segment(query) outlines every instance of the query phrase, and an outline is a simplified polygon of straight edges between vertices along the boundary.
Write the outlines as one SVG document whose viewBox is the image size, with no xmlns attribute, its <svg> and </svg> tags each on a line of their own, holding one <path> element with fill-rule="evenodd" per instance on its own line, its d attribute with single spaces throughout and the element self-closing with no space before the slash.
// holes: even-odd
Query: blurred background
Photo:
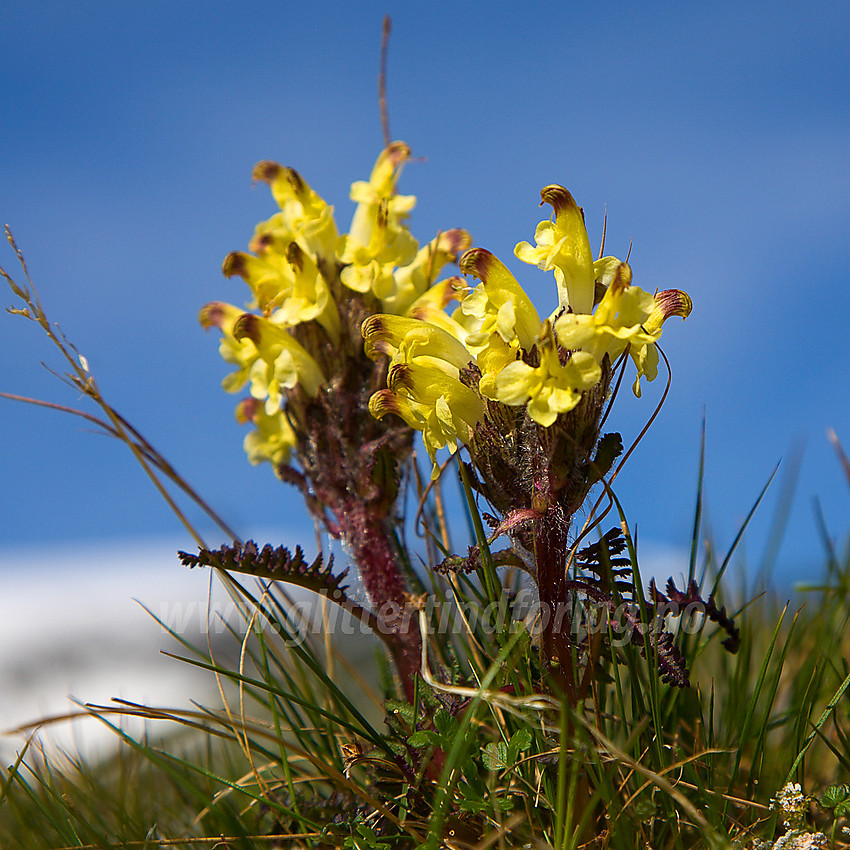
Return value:
<svg viewBox="0 0 850 850">
<path fill-rule="evenodd" d="M 636 283 L 646 289 L 684 288 L 696 305 L 687 323 L 669 322 L 661 343 L 673 366 L 673 385 L 664 409 L 615 486 L 649 560 L 675 575 L 686 572 L 704 419 L 706 423 L 705 493 L 708 528 L 722 555 L 780 460 L 780 469 L 733 562 L 752 579 L 772 564 L 780 584 L 818 578 L 824 562 L 822 519 L 834 543 L 846 540 L 850 491 L 825 432 L 831 427 L 850 449 L 848 233 L 850 226 L 850 12 L 844 3 L 537 3 L 527 11 L 512 3 L 158 2 L 7 2 L 0 25 L 0 213 L 23 251 L 47 312 L 86 357 L 105 395 L 243 535 L 289 545 L 314 539 L 297 494 L 245 460 L 230 398 L 218 386 L 228 369 L 196 321 L 206 300 L 245 301 L 248 289 L 218 271 L 229 250 L 244 249 L 256 223 L 276 210 L 266 186 L 250 184 L 254 162 L 270 158 L 295 168 L 335 208 L 341 231 L 350 221 L 349 185 L 367 177 L 382 143 L 377 91 L 382 16 L 393 16 L 387 91 L 392 135 L 409 143 L 419 160 L 406 166 L 399 190 L 418 196 L 410 230 L 424 243 L 439 229 L 462 226 L 509 265 L 545 315 L 555 304 L 554 279 L 514 259 L 513 245 L 534 235 L 541 186 L 565 184 L 584 208 L 592 245 L 598 246 L 607 209 L 607 253 L 630 257 Z M 101 622 L 106 636 L 145 628 L 154 649 L 163 634 L 156 625 L 108 616 L 134 596 L 154 608 L 185 592 L 206 600 L 206 576 L 181 569 L 170 553 L 193 545 L 124 447 L 59 414 L 0 399 L 0 592 L 5 630 L 0 639 L 0 729 L 23 713 L 9 672 L 33 634 Z M 0 390 L 76 405 L 81 400 L 41 366 L 64 367 L 37 326 L 12 316 L 0 316 Z M 623 391 L 609 425 L 631 442 L 664 390 L 661 378 L 638 400 Z M 51 686 L 60 697 L 74 687 L 67 663 L 53 659 Z M 29 675 L 20 684 L 43 696 L 26 710 L 52 708 L 45 683 Z M 16 274 L 15 254 L 2 245 L 2 267 Z M 131 667 L 125 654 L 115 662 L 116 675 Z M 225 542 L 203 521 L 212 543 Z"/>
</svg>

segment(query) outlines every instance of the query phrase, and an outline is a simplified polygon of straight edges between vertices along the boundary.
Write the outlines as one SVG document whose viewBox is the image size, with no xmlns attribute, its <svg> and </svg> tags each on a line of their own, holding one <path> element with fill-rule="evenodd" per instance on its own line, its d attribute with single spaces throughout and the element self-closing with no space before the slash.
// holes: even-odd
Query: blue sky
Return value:
<svg viewBox="0 0 850 850">
<path fill-rule="evenodd" d="M 225 253 L 245 246 L 255 223 L 275 210 L 265 186 L 251 187 L 251 167 L 262 158 L 294 166 L 335 208 L 343 229 L 350 217 L 349 184 L 367 176 L 381 143 L 376 84 L 382 15 L 393 15 L 388 92 L 393 137 L 405 139 L 423 160 L 406 168 L 400 190 L 419 196 L 411 227 L 421 242 L 446 227 L 461 226 L 510 265 L 545 314 L 555 305 L 554 281 L 513 259 L 513 245 L 534 235 L 540 188 L 554 181 L 568 186 L 585 210 L 592 242 L 597 245 L 607 207 L 609 252 L 630 258 L 636 283 L 647 289 L 684 287 L 696 305 L 687 323 L 669 323 L 662 343 L 675 372 L 668 404 L 620 478 L 617 491 L 642 539 L 679 547 L 689 543 L 703 414 L 707 419 L 706 498 L 718 546 L 725 549 L 777 462 L 784 465 L 746 542 L 746 563 L 757 567 L 782 490 L 781 477 L 802 451 L 789 528 L 777 561 L 785 576 L 810 578 L 823 563 L 811 502 L 819 497 L 833 535 L 846 537 L 850 491 L 824 433 L 832 426 L 850 450 L 848 232 L 850 228 L 850 14 L 843 3 L 569 4 L 462 3 L 106 2 L 6 2 L 0 33 L 0 214 L 23 248 L 48 313 L 87 357 L 105 395 L 244 534 L 263 532 L 286 544 L 307 524 L 297 499 L 265 469 L 246 464 L 230 398 L 218 386 L 227 369 L 195 320 L 200 306 L 211 299 L 242 301 L 248 291 L 218 271 Z M 123 448 L 58 415 L 0 400 L 0 541 L 4 546 L 181 535 L 177 523 Z M 36 326 L 0 315 L 0 389 L 76 405 L 78 399 L 38 364 L 62 367 Z M 638 401 L 623 393 L 612 424 L 628 439 L 638 432 L 662 390 L 659 381 Z"/>
</svg>

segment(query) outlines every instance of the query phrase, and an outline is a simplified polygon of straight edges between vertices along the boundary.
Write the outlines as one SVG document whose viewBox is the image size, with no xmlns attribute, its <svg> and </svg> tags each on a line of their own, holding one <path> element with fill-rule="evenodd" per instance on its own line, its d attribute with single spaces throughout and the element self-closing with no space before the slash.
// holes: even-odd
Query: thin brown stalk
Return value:
<svg viewBox="0 0 850 850">
<path fill-rule="evenodd" d="M 0 273 L 6 280 L 12 290 L 27 306 L 23 309 L 8 309 L 13 314 L 20 315 L 37 323 L 56 346 L 72 369 L 63 377 L 76 389 L 96 403 L 106 415 L 106 421 L 92 419 L 89 415 L 59 406 L 53 408 L 75 413 L 95 422 L 109 434 L 124 442 L 148 476 L 169 507 L 200 547 L 205 548 L 203 539 L 169 493 L 160 479 L 157 470 L 164 476 L 186 493 L 222 527 L 222 522 L 209 507 L 176 472 L 173 468 L 102 396 L 86 359 L 78 350 L 47 317 L 21 251 L 6 225 L 5 235 L 20 264 L 28 285 L 20 287 L 6 270 L 0 267 Z M 49 407 L 50 403 L 30 402 Z"/>
<path fill-rule="evenodd" d="M 380 57 L 379 84 L 379 103 L 384 144 L 385 148 L 389 147 L 392 141 L 390 131 L 386 91 L 387 63 L 389 40 L 391 28 L 391 19 L 389 15 L 385 15 L 383 21 Z"/>
</svg>

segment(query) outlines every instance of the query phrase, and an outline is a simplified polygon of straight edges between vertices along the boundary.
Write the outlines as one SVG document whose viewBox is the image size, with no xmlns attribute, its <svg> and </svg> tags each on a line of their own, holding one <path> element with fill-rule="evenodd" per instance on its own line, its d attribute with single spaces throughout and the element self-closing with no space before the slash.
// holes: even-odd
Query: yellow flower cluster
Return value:
<svg viewBox="0 0 850 850">
<path fill-rule="evenodd" d="M 689 295 L 679 290 L 668 290 L 652 295 L 633 285 L 630 265 L 610 256 L 594 261 L 581 209 L 566 188 L 553 184 L 542 189 L 541 198 L 553 207 L 555 219 L 541 222 L 536 229 L 534 246 L 524 241 L 515 246 L 518 259 L 555 273 L 560 305 L 543 321 L 517 280 L 495 256 L 480 247 L 466 252 L 460 260 L 460 270 L 481 282 L 473 291 L 459 279 L 449 282 L 462 302 L 454 314 L 404 319 L 377 314 L 363 324 L 367 355 L 387 354 L 392 358 L 386 388 L 374 394 L 369 405 L 375 417 L 395 412 L 411 427 L 421 431 L 432 461 L 439 447 L 455 452 L 458 442 L 469 443 L 490 402 L 525 407 L 529 418 L 546 429 L 580 402 L 583 392 L 599 384 L 605 369 L 627 352 L 638 368 L 633 390 L 639 397 L 641 376 L 653 381 L 657 374 L 658 354 L 656 346 L 665 320 L 674 314 L 686 318 L 692 307 Z"/>
<path fill-rule="evenodd" d="M 411 155 L 408 145 L 397 141 L 381 152 L 368 181 L 354 182 L 350 197 L 358 203 L 348 234 L 339 235 L 332 208 L 293 170 L 268 161 L 256 165 L 253 177 L 268 184 L 280 211 L 256 227 L 247 252 L 233 252 L 224 259 L 223 274 L 243 278 L 253 294 L 245 309 L 223 302 L 212 302 L 201 309 L 200 322 L 206 328 L 214 326 L 221 330 L 220 354 L 237 368 L 222 381 L 225 391 L 238 392 L 248 385 L 251 399 L 237 405 L 236 417 L 241 422 L 252 422 L 256 428 L 244 440 L 250 462 L 270 461 L 275 467 L 287 463 L 299 439 L 287 406 L 295 397 L 313 398 L 346 369 L 346 357 L 362 355 L 360 325 L 364 316 L 380 311 L 399 318 L 410 316 L 441 322 L 435 316 L 455 294 L 453 287 L 434 283 L 441 268 L 470 246 L 469 236 L 464 230 L 447 230 L 421 248 L 404 224 L 416 198 L 395 194 L 401 168 Z M 356 338 L 357 352 L 352 353 L 349 338 Z"/>
</svg>

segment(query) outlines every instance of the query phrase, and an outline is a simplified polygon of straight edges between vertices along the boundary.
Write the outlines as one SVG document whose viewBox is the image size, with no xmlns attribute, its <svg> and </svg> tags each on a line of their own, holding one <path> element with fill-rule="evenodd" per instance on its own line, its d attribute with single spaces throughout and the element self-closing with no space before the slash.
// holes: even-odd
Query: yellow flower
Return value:
<svg viewBox="0 0 850 850">
<path fill-rule="evenodd" d="M 627 348 L 638 369 L 638 374 L 633 386 L 634 395 L 640 396 L 640 378 L 645 375 L 651 382 L 657 375 L 658 354 L 654 343 L 661 337 L 663 321 L 673 315 L 688 316 L 692 304 L 686 293 L 676 290 L 669 290 L 654 296 L 635 286 L 630 286 L 632 274 L 627 263 L 620 263 L 605 294 L 592 315 L 566 313 L 556 318 L 555 327 L 558 340 L 565 349 L 572 350 L 580 349 L 592 355 L 600 365 L 607 354 L 612 364 Z"/>
<path fill-rule="evenodd" d="M 369 404 L 370 413 L 380 419 L 389 412 L 399 416 L 411 427 L 422 432 L 424 445 L 433 463 L 432 478 L 439 474 L 435 457 L 437 450 L 447 447 L 452 454 L 456 451 L 458 442 L 469 443 L 473 426 L 483 417 L 485 407 L 476 393 L 456 378 L 433 366 L 416 362 L 395 364 L 390 370 L 387 380 L 387 388 L 372 395 Z"/>
<path fill-rule="evenodd" d="M 445 311 L 446 306 L 453 300 L 459 300 L 466 296 L 469 289 L 464 279 L 458 276 L 454 276 L 433 285 L 415 300 L 405 312 L 408 317 L 422 320 L 440 327 L 462 342 L 465 342 L 469 332 L 455 317 L 460 313 L 461 319 L 463 314 L 457 311 L 454 316 L 449 316 Z"/>
<path fill-rule="evenodd" d="M 483 283 L 464 299 L 461 306 L 462 312 L 478 319 L 480 323 L 479 330 L 474 339 L 467 340 L 471 346 L 482 344 L 490 334 L 497 333 L 507 344 L 516 340 L 525 351 L 531 349 L 541 328 L 541 321 L 533 304 L 518 282 L 501 261 L 490 252 L 482 248 L 475 248 L 466 252 L 461 258 L 459 265 L 462 272 L 478 278 Z"/>
<path fill-rule="evenodd" d="M 233 326 L 232 334 L 236 340 L 250 340 L 256 347 L 259 357 L 250 369 L 251 395 L 259 399 L 266 399 L 266 412 L 271 414 L 281 405 L 283 388 L 291 389 L 299 384 L 307 396 L 315 396 L 319 387 L 326 379 L 317 363 L 287 330 L 264 318 L 248 313 L 243 313 Z"/>
<path fill-rule="evenodd" d="M 427 291 L 433 284 L 442 268 L 448 263 L 456 261 L 458 255 L 470 247 L 471 241 L 469 234 L 463 229 L 451 229 L 441 233 L 420 249 L 411 262 L 394 270 L 391 281 L 384 279 L 372 289 L 381 301 L 384 311 L 401 314 L 405 313 L 414 301 Z M 391 288 L 385 288 L 391 282 Z"/>
<path fill-rule="evenodd" d="M 644 326 L 648 333 L 653 334 L 657 332 L 660 336 L 662 323 L 674 315 L 679 316 L 684 320 L 690 313 L 692 309 L 692 301 L 686 292 L 674 289 L 660 291 L 654 296 L 655 306 Z M 650 382 L 657 376 L 658 356 L 657 345 L 648 345 L 629 352 L 637 368 L 637 374 L 633 387 L 636 396 L 640 397 L 640 378 L 645 375 Z"/>
<path fill-rule="evenodd" d="M 410 147 L 403 142 L 395 141 L 380 153 L 368 181 L 357 181 L 352 184 L 350 198 L 358 204 L 348 234 L 362 245 L 369 245 L 373 239 L 373 232 L 376 226 L 381 221 L 389 231 L 399 230 L 415 204 L 415 197 L 396 195 L 395 190 L 402 166 L 410 157 Z"/>
<path fill-rule="evenodd" d="M 593 314 L 564 313 L 555 320 L 555 327 L 558 339 L 562 346 L 569 350 L 581 349 L 593 355 L 600 364 L 607 353 L 612 362 L 623 353 L 630 344 L 637 346 L 654 342 L 660 334 L 660 330 L 654 334 L 647 333 L 643 326 L 654 308 L 655 302 L 651 295 L 638 287 L 630 286 L 631 270 L 627 264 L 622 263 Z"/>
<path fill-rule="evenodd" d="M 656 293 L 654 297 L 655 304 L 651 314 L 644 324 L 649 333 L 654 333 L 656 329 L 660 331 L 663 324 L 667 319 L 673 316 L 678 316 L 684 319 L 688 317 L 692 310 L 692 300 L 685 291 L 674 289 L 668 289 Z"/>
<path fill-rule="evenodd" d="M 257 348 L 249 338 L 236 339 L 233 333 L 233 329 L 238 319 L 243 315 L 244 311 L 234 305 L 217 301 L 206 304 L 200 311 L 199 320 L 202 327 L 207 330 L 212 327 L 218 327 L 222 333 L 219 349 L 222 359 L 237 366 L 237 371 L 229 374 L 222 381 L 222 387 L 228 392 L 238 392 L 249 379 L 250 371 L 259 356 Z"/>
<path fill-rule="evenodd" d="M 396 195 L 395 189 L 402 165 L 410 156 L 410 148 L 404 142 L 394 142 L 380 154 L 368 181 L 358 181 L 352 184 L 351 198 L 358 202 L 349 232 L 340 238 L 337 250 L 340 261 L 346 265 L 339 276 L 344 285 L 357 292 L 381 292 L 388 297 L 394 290 L 393 270 L 395 266 L 403 266 L 413 262 L 419 245 L 403 224 L 415 202 L 415 197 Z"/>
<path fill-rule="evenodd" d="M 312 256 L 304 252 L 297 242 L 290 242 L 282 255 L 276 250 L 268 250 L 258 258 L 244 252 L 231 252 L 223 261 L 222 272 L 229 277 L 238 275 L 246 281 L 254 294 L 257 307 L 277 324 L 284 327 L 291 327 L 315 319 L 324 327 L 333 341 L 337 341 L 339 336 L 339 317 L 328 288 Z"/>
<path fill-rule="evenodd" d="M 541 190 L 542 202 L 552 205 L 555 215 L 554 222 L 548 220 L 538 223 L 535 234 L 536 247 L 532 247 L 528 242 L 519 242 L 515 248 L 515 254 L 521 260 L 545 270 L 553 270 L 556 278 L 560 308 L 568 308 L 575 313 L 591 313 L 595 299 L 595 285 L 598 279 L 604 283 L 604 275 L 613 263 L 619 263 L 616 258 L 606 257 L 594 262 L 582 211 L 568 190 L 556 183 Z"/>
<path fill-rule="evenodd" d="M 464 345 L 449 332 L 433 324 L 413 318 L 386 314 L 376 314 L 366 318 L 360 330 L 365 341 L 365 353 L 374 360 L 381 354 L 389 356 L 393 365 L 399 362 L 409 363 L 424 359 L 456 377 L 459 369 L 466 367 L 473 358 Z"/>
<path fill-rule="evenodd" d="M 252 178 L 268 183 L 274 198 L 282 210 L 257 226 L 249 247 L 253 253 L 262 254 L 272 247 L 283 253 L 290 242 L 295 241 L 305 251 L 321 258 L 332 259 L 338 238 L 336 226 L 333 216 L 333 207 L 328 205 L 303 179 L 294 169 L 284 167 L 272 161 L 264 161 L 255 165 Z"/>
<path fill-rule="evenodd" d="M 293 449 L 297 444 L 297 439 L 284 411 L 278 410 L 270 414 L 266 412 L 264 408 L 255 398 L 243 399 L 237 407 L 235 413 L 237 421 L 241 424 L 251 421 L 256 427 L 244 437 L 243 447 L 252 466 L 266 461 L 277 467 L 288 463 Z"/>
<path fill-rule="evenodd" d="M 241 276 L 252 290 L 256 306 L 267 315 L 270 311 L 269 305 L 283 293 L 287 293 L 292 290 L 294 283 L 291 267 L 286 262 L 285 257 L 276 251 L 269 251 L 261 258 L 242 252 L 232 252 L 226 256 L 222 264 L 222 272 L 226 277 Z"/>
<path fill-rule="evenodd" d="M 583 351 L 576 351 L 562 364 L 550 322 L 546 320 L 537 347 L 540 363 L 534 368 L 520 359 L 503 368 L 492 380 L 481 380 L 480 389 L 483 394 L 509 405 L 527 404 L 528 415 L 536 422 L 545 427 L 551 426 L 559 414 L 572 410 L 581 399 L 581 391 L 592 387 L 601 379 L 601 368 L 593 356 Z"/>
<path fill-rule="evenodd" d="M 364 293 L 369 291 L 391 293 L 395 284 L 393 274 L 396 266 L 406 265 L 414 259 L 417 249 L 417 242 L 407 230 L 398 230 L 390 234 L 385 227 L 379 225 L 375 230 L 375 238 L 373 244 L 363 245 L 347 235 L 342 238 L 340 253 L 340 260 L 347 264 L 340 273 L 340 280 L 347 287 L 357 292 Z"/>
<path fill-rule="evenodd" d="M 361 293 L 371 292 L 380 300 L 383 312 L 402 314 L 433 285 L 438 273 L 446 263 L 454 261 L 459 253 L 469 247 L 470 235 L 462 229 L 453 229 L 442 232 L 427 245 L 421 248 L 404 223 L 415 202 L 415 197 L 396 195 L 396 186 L 401 168 L 410 155 L 409 147 L 402 142 L 394 142 L 380 154 L 369 180 L 352 183 L 351 198 L 358 202 L 349 232 L 341 237 L 337 246 L 338 259 L 343 266 L 340 272 L 340 281 L 349 289 Z"/>
</svg>

